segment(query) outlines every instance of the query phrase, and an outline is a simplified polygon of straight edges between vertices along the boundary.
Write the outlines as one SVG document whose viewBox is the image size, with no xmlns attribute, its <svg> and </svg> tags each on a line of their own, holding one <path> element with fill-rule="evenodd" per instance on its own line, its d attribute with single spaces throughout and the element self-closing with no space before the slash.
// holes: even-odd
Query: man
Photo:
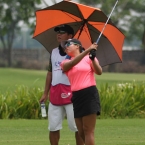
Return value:
<svg viewBox="0 0 145 145">
<path fill-rule="evenodd" d="M 66 113 L 67 118 L 69 127 L 71 130 L 75 132 L 76 142 L 77 145 L 83 145 L 83 140 L 79 137 L 75 123 L 74 118 L 73 108 L 71 100 L 72 95 L 69 81 L 67 77 L 62 71 L 60 65 L 61 61 L 62 61 L 67 58 L 66 57 L 66 53 L 62 50 L 64 49 L 60 45 L 56 48 L 54 48 L 51 54 L 48 71 L 46 79 L 45 88 L 44 92 L 40 100 L 40 102 L 44 102 L 47 100 L 48 96 L 48 91 L 49 93 L 49 102 L 50 100 L 48 111 L 49 128 L 50 132 L 49 133 L 49 137 L 51 145 L 58 145 L 60 137 L 60 129 L 62 129 L 62 122 Z M 60 25 L 62 26 L 55 27 L 54 30 L 57 34 L 57 40 L 60 44 L 61 42 L 62 41 L 67 40 L 73 37 L 74 33 L 74 30 L 68 25 Z"/>
</svg>

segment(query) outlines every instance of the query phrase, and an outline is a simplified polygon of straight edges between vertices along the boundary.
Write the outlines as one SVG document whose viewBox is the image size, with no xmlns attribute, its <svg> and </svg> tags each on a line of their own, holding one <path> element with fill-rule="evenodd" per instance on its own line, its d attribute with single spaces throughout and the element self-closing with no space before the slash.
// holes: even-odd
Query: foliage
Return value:
<svg viewBox="0 0 145 145">
<path fill-rule="evenodd" d="M 109 87 L 108 84 L 104 85 L 101 86 L 100 89 L 101 102 L 102 110 L 102 117 L 119 118 L 123 118 L 130 117 L 128 118 L 141 117 L 145 117 L 145 83 L 143 82 L 142 84 L 138 85 L 137 85 L 135 81 L 131 83 L 129 83 L 119 84 L 115 86 Z"/>
<path fill-rule="evenodd" d="M 143 39 L 142 37 L 142 42 L 144 46 L 145 49 L 145 31 L 144 29 Z M 145 26 L 144 25 L 144 27 L 145 27 Z"/>
<path fill-rule="evenodd" d="M 0 15 L 1 19 L 0 24 L 0 38 L 4 51 L 7 51 L 8 57 L 8 63 L 10 67 L 11 65 L 11 51 L 13 43 L 13 41 L 15 37 L 16 33 L 20 28 L 21 27 L 20 22 L 23 22 L 29 24 L 30 20 L 30 19 L 35 17 L 35 10 L 37 9 L 37 5 L 35 4 L 40 4 L 41 2 L 41 0 L 34 0 L 36 1 L 30 0 L 4 0 L 6 1 L 0 0 Z"/>
<path fill-rule="evenodd" d="M 0 94 L 0 107 L 1 105 L 0 112 L 0 119 L 4 119 L 2 118 L 8 119 L 19 118 L 36 119 L 41 118 L 40 107 L 39 99 L 42 95 L 43 92 L 42 91 L 40 88 L 29 88 L 25 86 L 18 86 L 16 90 L 13 92 L 8 92 L 5 94 Z"/>
<path fill-rule="evenodd" d="M 145 118 L 145 84 L 144 82 L 138 86 L 135 81 L 131 83 L 130 83 L 114 85 L 111 87 L 108 86 L 108 84 L 102 85 L 99 89 L 100 96 L 101 102 L 101 109 L 102 107 L 100 119 L 101 118 L 138 118 Z M 41 118 L 41 116 L 39 100 L 42 95 L 43 91 L 44 90 L 37 87 L 35 88 L 30 88 L 23 86 L 18 86 L 18 88 L 13 92 L 8 92 L 5 94 L 0 94 L 0 107 L 1 105 L 0 112 L 0 119 L 11 119 L 16 118 L 35 119 Z M 46 103 L 46 108 L 48 108 L 48 103 Z"/>
<path fill-rule="evenodd" d="M 145 10 L 144 12 L 145 5 L 144 0 L 126 0 L 124 1 L 120 1 L 118 2 L 116 7 L 112 14 L 111 19 L 115 25 L 116 25 L 122 30 L 125 35 L 127 40 L 131 42 L 132 41 L 136 40 L 136 39 L 141 41 L 143 33 L 145 21 Z M 117 0 L 80 0 L 80 2 L 85 3 L 85 4 L 95 6 L 101 9 L 105 14 L 109 16 L 110 13 L 116 1 Z"/>
</svg>

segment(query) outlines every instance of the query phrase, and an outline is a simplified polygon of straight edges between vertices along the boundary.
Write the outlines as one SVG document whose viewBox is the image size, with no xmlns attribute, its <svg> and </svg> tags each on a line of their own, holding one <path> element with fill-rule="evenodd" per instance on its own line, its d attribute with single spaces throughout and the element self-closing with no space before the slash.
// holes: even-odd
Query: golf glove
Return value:
<svg viewBox="0 0 145 145">
<path fill-rule="evenodd" d="M 94 50 L 91 50 L 89 54 L 89 57 L 91 60 L 95 60 L 94 59 L 96 56 L 96 49 L 92 49 Z"/>
</svg>

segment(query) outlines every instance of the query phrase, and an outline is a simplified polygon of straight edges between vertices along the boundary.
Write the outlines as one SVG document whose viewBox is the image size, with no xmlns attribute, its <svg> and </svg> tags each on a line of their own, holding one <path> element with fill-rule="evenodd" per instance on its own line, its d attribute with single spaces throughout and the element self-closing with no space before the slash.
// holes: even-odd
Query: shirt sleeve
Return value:
<svg viewBox="0 0 145 145">
<path fill-rule="evenodd" d="M 63 70 L 64 63 L 69 61 L 71 60 L 65 59 L 67 60 L 63 60 L 60 65 L 62 70 Z"/>
<path fill-rule="evenodd" d="M 52 65 L 51 58 L 51 54 L 50 56 L 48 68 L 48 71 L 51 72 L 52 72 Z"/>
</svg>

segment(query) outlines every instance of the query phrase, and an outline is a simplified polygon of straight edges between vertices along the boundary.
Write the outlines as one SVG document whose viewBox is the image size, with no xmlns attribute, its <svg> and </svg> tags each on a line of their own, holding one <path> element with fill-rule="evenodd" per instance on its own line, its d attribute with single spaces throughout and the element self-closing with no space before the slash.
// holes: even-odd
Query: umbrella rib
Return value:
<svg viewBox="0 0 145 145">
<path fill-rule="evenodd" d="M 82 23 L 79 34 L 77 39 L 79 39 L 80 36 L 86 23 L 87 23 L 87 20 L 85 19 L 82 20 L 81 18 L 79 19 L 83 22 Z M 71 18 L 76 22 L 80 22 L 78 21 L 69 15 L 67 12 L 63 11 L 61 11 Z M 78 18 L 79 18 L 79 17 L 78 16 Z M 87 35 L 88 35 L 88 34 L 87 33 Z"/>
<path fill-rule="evenodd" d="M 62 10 L 63 14 L 64 13 L 75 21 L 78 22 L 78 21 L 71 16 L 65 11 Z M 80 20 L 82 20 L 81 17 Z M 76 15 L 76 17 L 77 17 L 77 16 Z M 78 18 L 79 18 L 79 17 L 78 16 Z"/>
<path fill-rule="evenodd" d="M 81 27 L 80 30 L 78 37 L 78 40 L 80 36 L 86 23 L 87 21 L 88 20 L 84 19 Z"/>
</svg>

